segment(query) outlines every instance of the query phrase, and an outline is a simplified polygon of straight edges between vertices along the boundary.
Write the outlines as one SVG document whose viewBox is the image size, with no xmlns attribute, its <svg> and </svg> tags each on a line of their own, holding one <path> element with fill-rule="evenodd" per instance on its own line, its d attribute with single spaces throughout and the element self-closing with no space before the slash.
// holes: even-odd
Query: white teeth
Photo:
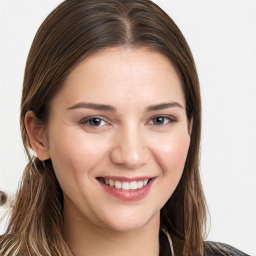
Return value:
<svg viewBox="0 0 256 256">
<path fill-rule="evenodd" d="M 115 186 L 115 182 L 112 180 L 108 180 L 109 186 L 114 187 Z M 108 183 L 106 181 L 105 179 L 105 183 Z"/>
<path fill-rule="evenodd" d="M 102 181 L 104 184 L 111 186 L 109 187 L 115 187 L 119 189 L 128 190 L 135 190 L 143 187 L 147 185 L 149 180 L 149 179 L 127 182 L 129 181 L 121 181 L 117 180 L 107 179 L 102 178 L 103 181 L 104 179 L 104 182 Z"/>
<path fill-rule="evenodd" d="M 147 185 L 147 184 L 149 180 L 147 179 L 143 181 L 143 184 L 144 186 Z"/>
<path fill-rule="evenodd" d="M 122 181 L 122 189 L 127 190 L 131 189 L 130 188 L 130 186 L 129 182 Z"/>
<path fill-rule="evenodd" d="M 137 182 L 138 186 L 137 184 L 138 188 L 142 188 L 143 186 L 143 181 L 139 181 Z"/>
<path fill-rule="evenodd" d="M 115 183 L 115 187 L 118 188 L 122 188 L 122 184 L 121 181 L 116 180 Z"/>
<path fill-rule="evenodd" d="M 134 181 L 130 182 L 130 189 L 133 190 L 134 190 L 138 188 L 137 183 L 137 181 Z"/>
</svg>

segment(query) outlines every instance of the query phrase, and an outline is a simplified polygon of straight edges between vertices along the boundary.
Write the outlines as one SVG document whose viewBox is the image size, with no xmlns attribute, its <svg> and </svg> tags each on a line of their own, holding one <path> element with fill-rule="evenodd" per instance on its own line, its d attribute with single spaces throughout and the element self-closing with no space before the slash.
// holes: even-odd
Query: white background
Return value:
<svg viewBox="0 0 256 256">
<path fill-rule="evenodd" d="M 201 167 L 203 183 L 211 217 L 211 226 L 208 239 L 228 243 L 242 250 L 251 255 L 256 255 L 256 108 L 256 1 L 243 0 L 237 1 L 217 0 L 213 1 L 205 0 L 198 1 L 192 0 L 183 1 L 179 0 L 155 0 L 158 4 L 170 14 L 184 34 L 193 52 L 198 69 L 201 86 L 203 105 L 203 122 L 202 155 Z M 56 0 L 1 0 L 0 5 L 0 45 L 0 141 L 0 189 L 12 194 L 14 193 L 26 162 L 21 142 L 19 128 L 19 106 L 25 61 L 33 38 L 39 26 L 49 12 L 62 1 Z M 4 229 L 2 224 L 0 231 Z"/>
</svg>

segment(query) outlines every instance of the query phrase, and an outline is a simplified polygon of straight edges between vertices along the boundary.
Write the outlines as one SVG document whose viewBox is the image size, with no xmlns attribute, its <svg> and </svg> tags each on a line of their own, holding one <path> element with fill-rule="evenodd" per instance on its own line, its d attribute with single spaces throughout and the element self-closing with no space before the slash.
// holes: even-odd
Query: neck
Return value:
<svg viewBox="0 0 256 256">
<path fill-rule="evenodd" d="M 70 211 L 64 209 L 64 233 L 65 239 L 72 252 L 73 256 L 99 256 L 97 255 L 106 256 L 116 256 L 123 255 L 121 256 L 140 255 L 155 256 L 159 255 L 159 236 L 160 214 L 158 214 L 151 219 L 146 225 L 138 229 L 129 231 L 117 231 L 96 225 L 84 217 L 77 217 L 78 215 L 74 213 L 74 209 Z"/>
</svg>

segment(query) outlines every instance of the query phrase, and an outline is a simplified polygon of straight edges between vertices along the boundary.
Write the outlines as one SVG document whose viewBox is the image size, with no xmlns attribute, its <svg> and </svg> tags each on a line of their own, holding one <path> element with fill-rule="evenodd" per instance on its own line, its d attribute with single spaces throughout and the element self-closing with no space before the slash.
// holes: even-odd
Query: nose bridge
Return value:
<svg viewBox="0 0 256 256">
<path fill-rule="evenodd" d="M 149 154 L 144 136 L 142 130 L 139 126 L 133 124 L 129 124 L 121 129 L 116 136 L 115 145 L 111 153 L 111 160 L 116 164 L 123 165 L 130 169 L 137 168 L 144 164 L 148 160 Z"/>
</svg>

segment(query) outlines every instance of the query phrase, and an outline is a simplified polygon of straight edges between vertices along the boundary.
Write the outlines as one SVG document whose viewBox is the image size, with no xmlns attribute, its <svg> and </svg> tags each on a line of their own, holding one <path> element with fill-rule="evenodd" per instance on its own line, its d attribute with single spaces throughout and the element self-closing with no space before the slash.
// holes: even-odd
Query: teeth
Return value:
<svg viewBox="0 0 256 256">
<path fill-rule="evenodd" d="M 129 182 L 127 182 L 123 181 L 122 184 L 122 189 L 127 190 L 131 189 L 130 188 L 130 186 Z"/>
<path fill-rule="evenodd" d="M 143 186 L 143 181 L 138 181 L 137 184 L 138 188 L 142 188 Z"/>
<path fill-rule="evenodd" d="M 108 180 L 109 186 L 114 187 L 115 186 L 115 182 L 112 180 Z"/>
<path fill-rule="evenodd" d="M 138 188 L 137 183 L 137 181 L 134 181 L 130 182 L 130 189 L 133 190 L 134 190 Z"/>
<path fill-rule="evenodd" d="M 149 179 L 142 180 L 136 181 L 131 181 L 131 182 L 115 180 L 100 178 L 98 178 L 98 180 L 107 185 L 112 186 L 110 187 L 115 187 L 119 189 L 128 190 L 135 190 L 143 187 L 147 185 L 149 180 Z"/>
<path fill-rule="evenodd" d="M 122 188 L 122 184 L 121 181 L 116 180 L 114 183 L 116 188 Z"/>
</svg>

